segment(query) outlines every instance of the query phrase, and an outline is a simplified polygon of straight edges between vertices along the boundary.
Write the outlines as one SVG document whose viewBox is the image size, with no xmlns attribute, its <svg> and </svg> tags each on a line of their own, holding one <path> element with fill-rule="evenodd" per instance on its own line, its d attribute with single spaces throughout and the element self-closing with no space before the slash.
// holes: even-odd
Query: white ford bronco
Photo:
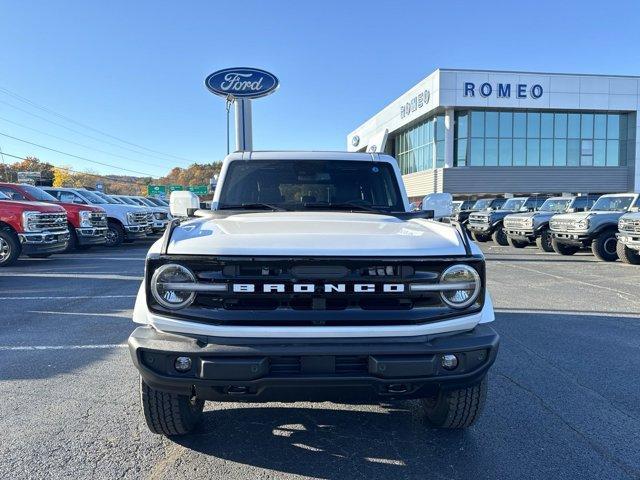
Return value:
<svg viewBox="0 0 640 480">
<path fill-rule="evenodd" d="M 395 159 L 376 153 L 298 152 L 238 152 L 225 157 L 211 210 L 198 210 L 198 202 L 187 191 L 171 195 L 171 210 L 175 218 L 147 255 L 145 277 L 137 297 L 132 320 L 139 324 L 128 340 L 133 361 L 139 372 L 142 403 L 147 426 L 156 434 L 177 435 L 191 432 L 200 420 L 205 401 L 388 401 L 394 399 L 419 399 L 431 424 L 443 428 L 468 428 L 481 414 L 487 390 L 487 372 L 497 356 L 499 337 L 489 324 L 495 319 L 491 299 L 486 289 L 484 256 L 459 225 L 436 222 L 429 218 L 451 215 L 441 207 L 448 194 L 433 195 L 435 210 L 412 212 Z"/>
</svg>

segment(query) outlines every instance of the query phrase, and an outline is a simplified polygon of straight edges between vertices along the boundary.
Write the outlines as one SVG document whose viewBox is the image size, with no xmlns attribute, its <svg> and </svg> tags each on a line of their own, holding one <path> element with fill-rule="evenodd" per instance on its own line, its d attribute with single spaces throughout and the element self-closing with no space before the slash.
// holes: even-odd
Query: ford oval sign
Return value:
<svg viewBox="0 0 640 480">
<path fill-rule="evenodd" d="M 256 98 L 265 96 L 273 92 L 278 88 L 279 84 L 277 77 L 269 72 L 260 69 L 243 67 L 236 68 L 228 68 L 213 73 L 206 78 L 205 83 L 206 87 L 213 93 L 225 97 L 232 96 L 238 98 Z"/>
</svg>

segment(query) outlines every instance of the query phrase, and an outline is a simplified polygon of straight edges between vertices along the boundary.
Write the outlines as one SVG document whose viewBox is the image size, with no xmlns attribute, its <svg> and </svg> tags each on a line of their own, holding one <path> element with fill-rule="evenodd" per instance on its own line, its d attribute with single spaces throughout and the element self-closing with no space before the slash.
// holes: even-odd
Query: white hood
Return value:
<svg viewBox="0 0 640 480">
<path fill-rule="evenodd" d="M 465 253 L 464 247 L 454 227 L 433 221 L 418 219 L 406 221 L 391 216 L 363 213 L 339 212 L 261 212 L 236 214 L 223 218 L 201 218 L 185 222 L 175 229 L 168 247 L 168 254 L 201 255 L 219 255 L 364 256 L 421 256 L 460 255 Z M 474 244 L 474 253 L 480 253 Z"/>
</svg>

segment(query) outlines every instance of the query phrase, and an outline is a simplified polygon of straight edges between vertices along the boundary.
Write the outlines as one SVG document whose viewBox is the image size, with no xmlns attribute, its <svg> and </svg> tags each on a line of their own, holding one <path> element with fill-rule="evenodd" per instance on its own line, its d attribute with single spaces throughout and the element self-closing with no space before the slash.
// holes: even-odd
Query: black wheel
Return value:
<svg viewBox="0 0 640 480">
<path fill-rule="evenodd" d="M 507 237 L 507 241 L 510 246 L 514 248 L 518 248 L 519 249 L 524 248 L 529 245 L 529 242 L 524 241 L 511 238 Z"/>
<path fill-rule="evenodd" d="M 552 243 L 552 235 L 549 229 L 544 229 L 541 233 L 536 239 L 536 244 L 539 249 L 548 252 L 553 252 L 554 250 Z"/>
<path fill-rule="evenodd" d="M 634 250 L 628 247 L 622 243 L 618 242 L 617 245 L 617 253 L 619 258 L 625 263 L 636 265 L 640 265 L 640 251 Z"/>
<path fill-rule="evenodd" d="M 506 235 L 504 231 L 502 226 L 498 226 L 492 235 L 492 237 L 493 241 L 499 245 L 503 246 L 507 246 L 509 245 L 507 236 Z"/>
<path fill-rule="evenodd" d="M 109 220 L 108 225 L 106 236 L 106 242 L 105 246 L 110 247 L 115 247 L 119 246 L 123 243 L 125 236 L 124 228 L 117 222 Z"/>
<path fill-rule="evenodd" d="M 186 434 L 194 430 L 200 421 L 205 402 L 194 397 L 164 392 L 151 388 L 140 377 L 140 394 L 144 415 L 148 428 L 154 433 L 169 436 Z"/>
<path fill-rule="evenodd" d="M 615 231 L 610 230 L 600 233 L 592 242 L 591 247 L 593 255 L 600 260 L 611 262 L 618 260 L 617 245 L 617 240 Z"/>
<path fill-rule="evenodd" d="M 484 243 L 490 240 L 490 236 L 482 234 L 476 232 L 472 232 L 471 235 L 474 241 L 481 243 Z"/>
<path fill-rule="evenodd" d="M 427 418 L 432 425 L 436 427 L 454 429 L 465 428 L 471 426 L 480 416 L 483 410 L 487 392 L 487 378 L 485 377 L 480 383 L 473 386 L 461 389 L 440 391 L 435 398 L 423 400 L 423 404 Z"/>
<path fill-rule="evenodd" d="M 13 231 L 6 229 L 0 229 L 0 267 L 4 267 L 12 265 L 16 262 L 21 252 L 21 248 L 19 240 L 17 236 Z"/>
<path fill-rule="evenodd" d="M 573 255 L 579 251 L 579 247 L 571 245 L 564 244 L 559 242 L 554 238 L 552 241 L 552 245 L 553 251 L 561 255 L 570 256 L 568 255 Z"/>
<path fill-rule="evenodd" d="M 27 256 L 30 258 L 37 258 L 35 259 L 47 258 L 51 256 L 53 254 L 49 253 L 42 253 L 38 254 L 28 254 Z"/>
<path fill-rule="evenodd" d="M 69 233 L 70 233 L 68 243 L 66 249 L 62 252 L 65 253 L 70 253 L 78 249 L 78 241 L 75 229 L 71 224 L 68 225 Z"/>
</svg>

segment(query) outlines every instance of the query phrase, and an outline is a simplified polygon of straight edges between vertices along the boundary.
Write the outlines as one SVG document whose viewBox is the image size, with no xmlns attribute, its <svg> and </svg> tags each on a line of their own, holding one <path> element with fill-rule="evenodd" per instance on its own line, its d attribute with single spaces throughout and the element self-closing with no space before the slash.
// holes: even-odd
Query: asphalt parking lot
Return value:
<svg viewBox="0 0 640 480">
<path fill-rule="evenodd" d="M 501 352 L 491 373 L 488 403 L 483 418 L 466 432 L 429 429 L 415 403 L 406 402 L 383 406 L 320 404 L 207 404 L 204 425 L 196 434 L 172 441 L 148 432 L 140 411 L 136 373 L 124 344 L 133 326 L 129 318 L 141 277 L 148 243 L 41 259 L 22 259 L 13 267 L 0 270 L 0 457 L 0 478 L 307 478 L 573 478 L 640 478 L 640 267 L 598 262 L 586 252 L 566 258 L 529 248 L 522 250 L 483 244 L 487 256 L 490 287 L 497 313 L 495 327 L 502 336 Z"/>
</svg>

